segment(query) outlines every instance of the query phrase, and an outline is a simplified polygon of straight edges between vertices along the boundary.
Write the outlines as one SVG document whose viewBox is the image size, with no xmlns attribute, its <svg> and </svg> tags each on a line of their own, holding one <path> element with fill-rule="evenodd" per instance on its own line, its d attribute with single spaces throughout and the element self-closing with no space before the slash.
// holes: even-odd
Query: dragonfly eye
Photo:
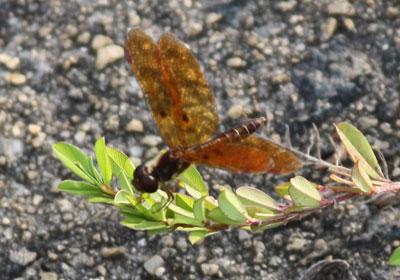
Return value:
<svg viewBox="0 0 400 280">
<path fill-rule="evenodd" d="M 134 174 L 134 178 L 132 182 L 134 186 L 138 191 L 148 193 L 153 193 L 157 191 L 159 184 L 158 180 L 155 178 L 150 174 L 149 174 L 147 166 L 141 165 L 135 169 Z"/>
</svg>

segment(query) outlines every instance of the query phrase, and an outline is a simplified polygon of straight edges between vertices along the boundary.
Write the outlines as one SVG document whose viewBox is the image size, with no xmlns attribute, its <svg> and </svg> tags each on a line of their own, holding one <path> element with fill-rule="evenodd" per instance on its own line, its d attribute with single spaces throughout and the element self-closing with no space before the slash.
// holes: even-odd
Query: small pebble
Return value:
<svg viewBox="0 0 400 280">
<path fill-rule="evenodd" d="M 165 273 L 166 269 L 166 268 L 162 266 L 157 268 L 156 269 L 154 273 L 154 274 L 156 277 L 160 277 Z"/>
<path fill-rule="evenodd" d="M 124 57 L 124 50 L 121 46 L 113 44 L 112 45 L 108 45 L 97 50 L 96 63 L 96 69 L 101 70 L 107 66 L 107 65 L 112 63 Z"/>
<path fill-rule="evenodd" d="M 123 247 L 104 247 L 103 249 L 102 247 L 101 253 L 102 257 L 107 258 L 111 258 L 123 256 L 125 252 L 125 248 Z"/>
<path fill-rule="evenodd" d="M 133 11 L 129 12 L 129 26 L 132 27 L 139 25 L 141 21 L 141 18 L 140 17 L 134 9 Z"/>
<path fill-rule="evenodd" d="M 223 17 L 223 15 L 219 13 L 212 13 L 208 14 L 206 19 L 206 23 L 210 25 L 214 24 L 220 21 Z"/>
<path fill-rule="evenodd" d="M 281 74 L 277 74 L 273 76 L 272 77 L 272 82 L 275 84 L 284 84 L 290 82 L 290 78 L 287 74 L 283 73 L 279 73 Z"/>
<path fill-rule="evenodd" d="M 303 238 L 295 237 L 289 237 L 288 244 L 286 247 L 286 250 L 289 251 L 302 251 L 307 245 L 307 240 Z"/>
<path fill-rule="evenodd" d="M 321 29 L 322 34 L 321 35 L 321 39 L 324 41 L 331 39 L 335 32 L 337 28 L 337 21 L 334 17 L 330 17 L 322 24 Z"/>
<path fill-rule="evenodd" d="M 8 69 L 13 70 L 14 70 L 20 65 L 20 61 L 19 57 L 14 57 L 4 53 L 0 53 L 0 63 L 5 65 Z"/>
<path fill-rule="evenodd" d="M 101 276 L 105 277 L 107 273 L 107 272 L 106 268 L 102 265 L 99 265 L 97 268 L 97 270 Z"/>
<path fill-rule="evenodd" d="M 187 249 L 188 245 L 185 237 L 179 237 L 178 242 L 177 240 L 176 245 L 179 249 L 183 250 L 183 251 Z"/>
<path fill-rule="evenodd" d="M 110 38 L 106 36 L 99 34 L 101 35 L 96 35 L 93 39 L 91 45 L 92 49 L 97 50 L 98 50 L 104 47 L 113 43 L 113 40 Z"/>
<path fill-rule="evenodd" d="M 163 266 L 164 265 L 164 261 L 162 257 L 158 255 L 153 255 L 153 256 L 146 261 L 145 261 L 143 266 L 144 266 L 145 269 L 149 274 L 154 275 L 156 271 L 158 268 Z"/>
<path fill-rule="evenodd" d="M 269 261 L 269 265 L 273 267 L 277 267 L 281 265 L 282 263 L 282 259 L 278 256 L 272 256 Z"/>
<path fill-rule="evenodd" d="M 144 130 L 143 124 L 140 120 L 136 119 L 133 119 L 126 125 L 125 130 L 128 132 L 143 132 Z"/>
<path fill-rule="evenodd" d="M 189 36 L 196 36 L 200 34 L 203 30 L 203 26 L 202 23 L 198 22 L 190 22 L 184 29 L 185 33 Z"/>
<path fill-rule="evenodd" d="M 25 266 L 32 262 L 36 259 L 37 253 L 32 251 L 30 251 L 24 247 L 17 251 L 11 250 L 9 252 L 9 260 L 19 265 L 24 266 Z"/>
<path fill-rule="evenodd" d="M 391 6 L 387 8 L 387 16 L 390 18 L 397 18 L 400 14 L 400 8 Z"/>
<path fill-rule="evenodd" d="M 44 197 L 42 195 L 36 194 L 33 196 L 32 203 L 35 206 L 37 206 L 43 201 Z"/>
<path fill-rule="evenodd" d="M 87 31 L 86 31 L 82 33 L 77 37 L 77 42 L 81 44 L 85 44 L 85 45 L 89 43 L 90 42 L 91 34 Z"/>
<path fill-rule="evenodd" d="M 230 67 L 234 68 L 238 68 L 246 66 L 246 62 L 239 57 L 232 57 L 227 60 L 227 65 Z"/>
<path fill-rule="evenodd" d="M 29 124 L 28 127 L 28 131 L 33 135 L 37 135 L 41 132 L 42 128 L 38 125 L 34 124 Z"/>
<path fill-rule="evenodd" d="M 227 113 L 230 118 L 232 119 L 236 119 L 240 118 L 243 114 L 243 106 L 240 104 L 236 104 L 232 106 L 231 106 L 228 111 Z"/>
<path fill-rule="evenodd" d="M 354 22 L 351 18 L 344 18 L 343 20 L 343 24 L 348 31 L 355 32 L 356 30 L 356 28 Z"/>
<path fill-rule="evenodd" d="M 282 1 L 278 3 L 275 6 L 276 9 L 282 12 L 285 12 L 290 11 L 294 9 L 297 3 L 295 2 L 297 1 Z"/>
<path fill-rule="evenodd" d="M 119 116 L 117 114 L 113 114 L 108 117 L 105 124 L 106 129 L 110 131 L 117 131 L 119 128 Z"/>
<path fill-rule="evenodd" d="M 58 280 L 58 274 L 54 272 L 42 272 L 40 275 L 41 278 L 39 279 L 44 280 Z"/>
<path fill-rule="evenodd" d="M 2 222 L 3 225 L 10 225 L 11 221 L 9 218 L 5 217 L 3 217 Z"/>
<path fill-rule="evenodd" d="M 141 144 L 152 147 L 154 147 L 161 143 L 162 143 L 162 139 L 158 136 L 154 135 L 147 135 L 141 140 Z"/>
<path fill-rule="evenodd" d="M 201 269 L 204 275 L 214 275 L 218 274 L 219 270 L 219 266 L 217 264 L 211 263 L 212 264 L 207 263 L 203 263 L 202 265 L 201 263 Z"/>
<path fill-rule="evenodd" d="M 327 8 L 327 13 L 330 15 L 337 15 L 354 16 L 355 14 L 355 8 L 352 6 L 353 5 L 345 0 L 333 0 L 335 1 L 330 1 Z"/>
<path fill-rule="evenodd" d="M 5 76 L 5 80 L 10 83 L 14 85 L 23 85 L 25 84 L 27 80 L 26 76 L 20 73 L 14 72 L 15 73 L 10 73 Z"/>
</svg>

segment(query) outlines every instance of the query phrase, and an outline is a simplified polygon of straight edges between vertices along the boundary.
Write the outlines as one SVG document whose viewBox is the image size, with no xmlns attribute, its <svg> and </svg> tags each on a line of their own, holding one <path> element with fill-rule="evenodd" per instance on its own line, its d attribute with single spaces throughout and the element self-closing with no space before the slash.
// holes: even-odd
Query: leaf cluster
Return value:
<svg viewBox="0 0 400 280">
<path fill-rule="evenodd" d="M 124 217 L 123 225 L 136 230 L 146 230 L 150 234 L 156 234 L 168 231 L 180 230 L 189 232 L 189 239 L 193 244 L 219 231 L 234 227 L 252 231 L 264 230 L 282 225 L 294 220 L 301 219 L 313 212 L 347 199 L 362 195 L 371 195 L 386 191 L 399 191 L 400 183 L 394 183 L 384 176 L 374 152 L 364 135 L 352 125 L 345 123 L 338 123 L 335 128 L 353 164 L 351 168 L 330 164 L 314 158 L 314 162 L 329 167 L 332 184 L 324 186 L 314 183 L 301 176 L 295 176 L 288 182 L 275 187 L 275 192 L 284 202 L 279 202 L 257 188 L 248 186 L 239 187 L 234 191 L 223 187 L 217 197 L 211 196 L 199 172 L 192 166 L 177 177 L 176 182 L 183 191 L 174 193 L 173 201 L 169 204 L 167 194 L 162 190 L 152 193 L 139 193 L 131 183 L 135 167 L 129 158 L 120 151 L 106 146 L 104 137 L 95 143 L 96 166 L 92 157 L 86 155 L 75 146 L 61 142 L 53 145 L 53 149 L 63 164 L 85 181 L 66 180 L 60 183 L 59 189 L 65 192 L 87 196 L 89 202 L 99 202 L 117 206 Z M 398 262 L 399 256 L 393 263 Z"/>
</svg>

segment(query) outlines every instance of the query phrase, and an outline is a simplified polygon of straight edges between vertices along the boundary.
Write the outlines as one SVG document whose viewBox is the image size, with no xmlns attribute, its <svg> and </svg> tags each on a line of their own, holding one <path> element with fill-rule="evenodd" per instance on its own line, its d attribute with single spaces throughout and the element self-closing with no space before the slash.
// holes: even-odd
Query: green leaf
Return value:
<svg viewBox="0 0 400 280">
<path fill-rule="evenodd" d="M 397 248 L 396 248 L 394 252 L 391 256 L 388 263 L 391 265 L 398 266 L 400 265 L 400 247 L 399 247 Z"/>
<path fill-rule="evenodd" d="M 81 181 L 65 180 L 60 183 L 58 187 L 60 190 L 68 193 L 81 195 L 88 196 L 102 196 L 103 194 L 104 193 L 100 191 L 98 187 L 92 184 L 85 182 Z"/>
<path fill-rule="evenodd" d="M 355 185 L 364 193 L 369 193 L 372 191 L 373 187 L 370 178 L 367 173 L 362 167 L 360 161 L 357 161 L 353 168 L 352 169 L 352 180 Z"/>
<path fill-rule="evenodd" d="M 180 207 L 179 206 L 172 203 L 167 208 L 177 214 L 191 218 L 193 218 L 194 219 L 195 217 L 193 212 Z"/>
<path fill-rule="evenodd" d="M 114 202 L 118 204 L 127 204 L 131 205 L 132 203 L 130 202 L 134 201 L 134 198 L 131 193 L 128 192 L 124 190 L 119 190 L 121 191 L 118 191 L 114 198 Z M 137 204 L 136 202 L 135 205 Z"/>
<path fill-rule="evenodd" d="M 172 228 L 168 226 L 164 228 L 154 229 L 152 229 L 147 231 L 148 235 L 149 236 L 161 234 L 167 232 L 169 232 L 171 229 Z"/>
<path fill-rule="evenodd" d="M 193 208 L 193 212 L 195 217 L 198 221 L 204 222 L 206 217 L 206 213 L 205 200 L 207 197 L 208 196 L 203 196 L 203 197 L 195 201 Z"/>
<path fill-rule="evenodd" d="M 73 172 L 83 179 L 91 183 L 96 184 L 95 175 L 90 173 L 91 167 L 90 169 L 90 164 L 89 159 L 81 150 L 74 146 L 64 142 L 60 142 L 53 145 L 53 149 L 56 154 L 66 167 L 67 167 Z"/>
<path fill-rule="evenodd" d="M 248 205 L 250 206 L 245 206 L 247 212 L 250 217 L 257 219 L 265 220 L 280 217 L 278 216 L 282 216 L 282 214 L 278 213 L 276 213 L 264 207 L 252 206 Z"/>
<path fill-rule="evenodd" d="M 290 180 L 291 186 L 289 189 L 289 193 L 293 201 L 297 204 L 308 207 L 315 208 L 320 206 L 321 196 L 317 189 L 317 185 L 300 176 L 296 176 Z"/>
<path fill-rule="evenodd" d="M 193 211 L 193 208 L 195 201 L 193 198 L 186 195 L 180 193 L 176 193 L 175 196 L 175 201 L 176 205 L 182 208 L 191 212 Z"/>
<path fill-rule="evenodd" d="M 191 244 L 194 244 L 202 240 L 206 237 L 216 233 L 217 232 L 210 232 L 206 230 L 197 230 L 189 233 L 189 242 L 190 240 Z"/>
<path fill-rule="evenodd" d="M 229 225 L 236 225 L 238 226 L 244 224 L 241 222 L 239 222 L 231 219 L 227 216 L 224 213 L 221 209 L 222 208 L 217 207 L 207 213 L 207 218 L 215 222 L 224 224 Z"/>
<path fill-rule="evenodd" d="M 338 134 L 353 162 L 361 161 L 362 168 L 366 170 L 370 177 L 377 180 L 384 179 L 384 176 L 380 167 L 373 151 L 370 145 L 365 137 L 358 129 L 351 125 L 343 122 L 336 124 L 336 129 Z"/>
<path fill-rule="evenodd" d="M 236 190 L 236 193 L 241 202 L 246 206 L 257 206 L 262 208 L 266 208 L 274 211 L 278 210 L 278 205 L 276 201 L 268 195 L 265 193 L 253 187 L 241 187 Z"/>
<path fill-rule="evenodd" d="M 111 181 L 112 177 L 112 169 L 109 157 L 106 150 L 105 139 L 103 136 L 102 138 L 98 139 L 95 144 L 95 151 L 97 162 L 105 184 L 109 185 Z"/>
<path fill-rule="evenodd" d="M 191 165 L 183 172 L 177 178 L 194 189 L 200 193 L 198 197 L 196 197 L 191 194 L 194 198 L 199 198 L 203 196 L 208 195 L 208 190 L 203 180 L 203 179 L 197 169 L 192 165 Z"/>
<path fill-rule="evenodd" d="M 98 171 L 94 163 L 93 157 L 90 156 L 88 157 L 89 161 L 89 169 L 90 167 L 89 173 L 93 175 L 97 185 L 101 185 L 100 186 L 104 184 L 103 180 Z"/>
<path fill-rule="evenodd" d="M 301 205 L 297 205 L 289 207 L 284 210 L 284 213 L 287 214 L 298 212 L 302 212 L 308 210 L 315 209 L 316 207 L 305 206 Z"/>
<path fill-rule="evenodd" d="M 112 169 L 114 174 L 118 176 L 121 172 L 121 170 L 123 170 L 127 176 L 129 180 L 133 180 L 133 173 L 135 168 L 133 164 L 129 158 L 125 154 L 118 150 L 110 147 L 106 147 L 106 150 L 108 155 L 111 160 Z"/>
<path fill-rule="evenodd" d="M 219 194 L 218 199 L 218 200 L 220 207 L 224 214 L 232 220 L 237 221 L 242 223 L 246 221 L 247 221 L 248 215 L 245 208 L 237 196 L 231 191 L 227 189 L 225 189 Z"/>
<path fill-rule="evenodd" d="M 132 184 L 127 175 L 125 171 L 121 172 L 116 176 L 118 180 L 119 184 L 119 187 L 123 190 L 127 191 L 132 194 L 134 193 Z"/>
<path fill-rule="evenodd" d="M 88 197 L 88 202 L 95 203 L 102 203 L 113 204 L 113 197 L 109 197 L 105 195 L 101 196 Z"/>
<path fill-rule="evenodd" d="M 138 224 L 142 223 L 146 221 L 145 218 L 137 215 L 130 214 L 130 215 L 125 217 L 125 219 L 120 223 L 124 225 L 129 225 L 136 226 Z"/>
<path fill-rule="evenodd" d="M 128 223 L 124 220 L 120 223 L 123 224 L 123 225 L 136 230 L 151 230 L 167 228 L 169 227 L 162 222 L 145 221 L 140 223 Z"/>
<path fill-rule="evenodd" d="M 277 222 L 275 223 L 267 224 L 259 226 L 253 226 L 250 228 L 254 231 L 263 231 L 268 229 L 275 228 L 284 224 L 284 222 Z"/>
<path fill-rule="evenodd" d="M 287 200 L 291 200 L 289 193 L 289 189 L 291 185 L 291 183 L 289 182 L 282 184 L 275 187 L 274 189 L 278 196 L 282 198 Z"/>
<path fill-rule="evenodd" d="M 181 216 L 177 215 L 177 217 L 173 219 L 173 220 L 170 224 L 170 225 L 183 224 L 189 225 L 192 226 L 197 226 L 201 227 L 204 226 L 203 223 L 199 222 L 198 220 L 194 218 L 190 218 L 185 216 Z"/>
</svg>

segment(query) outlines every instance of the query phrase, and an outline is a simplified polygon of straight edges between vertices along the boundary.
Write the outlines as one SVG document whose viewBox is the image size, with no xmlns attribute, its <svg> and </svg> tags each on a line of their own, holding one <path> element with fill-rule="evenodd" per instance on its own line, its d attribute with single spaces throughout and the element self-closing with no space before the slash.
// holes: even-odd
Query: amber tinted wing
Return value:
<svg viewBox="0 0 400 280">
<path fill-rule="evenodd" d="M 301 163 L 293 154 L 273 143 L 258 137 L 251 135 L 237 142 L 231 142 L 223 140 L 217 141 L 211 141 L 205 145 L 201 145 L 192 149 L 182 151 L 182 158 L 188 161 L 196 164 L 214 167 L 234 172 L 247 173 L 267 173 L 284 174 L 293 172 L 301 167 Z"/>
<path fill-rule="evenodd" d="M 199 66 L 191 52 L 172 34 L 164 34 L 161 38 L 158 43 L 160 62 L 162 70 L 163 78 L 168 89 L 173 119 L 177 129 L 178 138 L 183 146 L 194 146 L 206 141 L 215 134 L 219 124 L 216 106 L 213 94 Z"/>
<path fill-rule="evenodd" d="M 140 85 L 144 94 L 147 98 L 149 104 L 160 133 L 168 146 L 173 147 L 179 146 L 180 142 L 178 138 L 177 129 L 173 115 L 170 95 L 171 95 L 162 78 L 162 71 L 158 57 L 158 48 L 154 41 L 142 31 L 138 29 L 133 29 L 129 31 L 125 43 L 126 57 L 138 82 Z"/>
</svg>

